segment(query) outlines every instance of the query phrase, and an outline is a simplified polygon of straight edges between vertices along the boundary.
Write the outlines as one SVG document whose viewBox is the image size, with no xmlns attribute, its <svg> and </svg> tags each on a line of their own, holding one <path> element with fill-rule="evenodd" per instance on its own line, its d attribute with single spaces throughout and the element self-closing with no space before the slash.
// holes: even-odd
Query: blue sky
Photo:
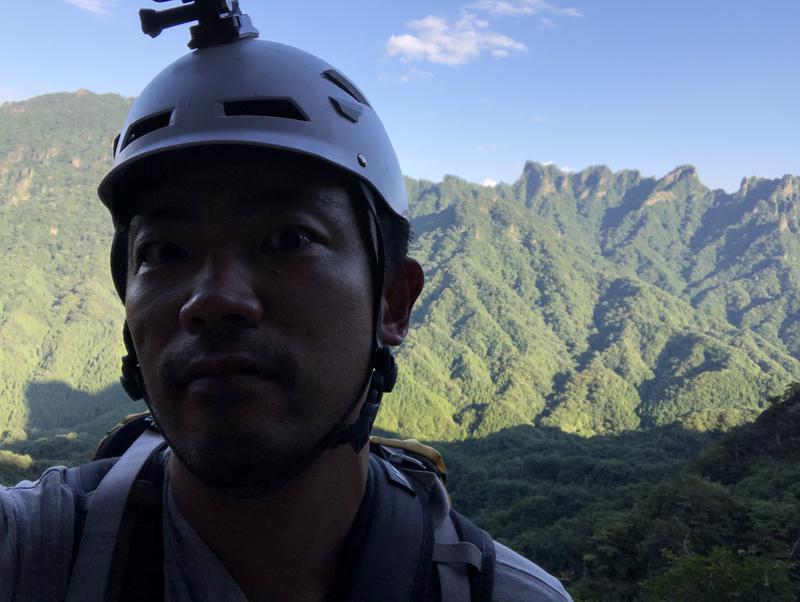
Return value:
<svg viewBox="0 0 800 602">
<path fill-rule="evenodd" d="M 800 35 L 800 2 L 793 0 L 768 1 L 494 0 L 384 2 L 361 0 L 282 2 L 267 0 L 241 0 L 264 38 L 288 43 L 323 57 L 357 82 L 381 116 L 393 140 L 403 169 L 410 176 L 438 180 L 445 174 L 454 174 L 475 182 L 516 180 L 525 161 L 553 162 L 570 170 L 603 163 L 614 169 L 636 168 L 648 175 L 662 176 L 679 164 L 694 163 L 706 185 L 734 190 L 743 176 L 779 177 L 787 173 L 800 174 Z M 0 33 L 0 101 L 80 88 L 133 96 L 166 64 L 186 52 L 187 27 L 171 29 L 153 41 L 139 31 L 137 8 L 159 6 L 147 0 L 36 0 L 6 4 Z"/>
</svg>

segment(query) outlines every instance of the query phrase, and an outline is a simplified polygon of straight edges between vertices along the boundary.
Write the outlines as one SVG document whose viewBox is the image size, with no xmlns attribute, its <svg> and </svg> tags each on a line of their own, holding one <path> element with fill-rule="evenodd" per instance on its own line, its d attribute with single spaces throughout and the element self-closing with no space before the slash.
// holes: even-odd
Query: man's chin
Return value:
<svg viewBox="0 0 800 602">
<path fill-rule="evenodd" d="M 185 468 L 204 483 L 219 492 L 233 497 L 250 499 L 266 496 L 276 491 L 300 472 L 307 465 L 302 462 L 310 450 L 290 450 L 280 449 L 273 442 L 265 440 L 263 436 L 238 434 L 235 438 L 213 437 L 200 446 L 187 449 L 173 443 L 172 450 Z"/>
</svg>

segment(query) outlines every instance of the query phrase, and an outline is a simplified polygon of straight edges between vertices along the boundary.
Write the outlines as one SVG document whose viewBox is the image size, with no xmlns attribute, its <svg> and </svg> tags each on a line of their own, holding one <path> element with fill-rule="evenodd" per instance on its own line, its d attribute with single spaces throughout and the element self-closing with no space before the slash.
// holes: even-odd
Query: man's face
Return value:
<svg viewBox="0 0 800 602">
<path fill-rule="evenodd" d="M 247 486 L 279 472 L 322 439 L 362 391 L 370 360 L 372 329 L 372 278 L 364 231 L 366 207 L 357 206 L 341 184 L 298 167 L 212 167 L 200 173 L 175 174 L 141 197 L 141 205 L 132 223 L 125 309 L 150 403 L 176 454 L 191 470 L 212 483 Z"/>
</svg>

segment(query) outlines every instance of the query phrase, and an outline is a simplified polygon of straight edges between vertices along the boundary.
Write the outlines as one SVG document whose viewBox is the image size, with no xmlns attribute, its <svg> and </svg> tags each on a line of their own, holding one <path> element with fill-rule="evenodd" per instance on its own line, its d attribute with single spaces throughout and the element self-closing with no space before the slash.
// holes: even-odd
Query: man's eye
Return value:
<svg viewBox="0 0 800 602">
<path fill-rule="evenodd" d="M 266 249 L 287 251 L 300 249 L 310 244 L 312 241 L 310 234 L 306 229 L 299 227 L 286 227 L 275 231 L 267 237 L 262 246 L 262 250 Z"/>
<path fill-rule="evenodd" d="M 174 243 L 157 241 L 145 244 L 141 249 L 139 253 L 139 263 L 147 265 L 156 265 L 177 260 L 185 257 L 186 253 L 180 246 Z"/>
</svg>

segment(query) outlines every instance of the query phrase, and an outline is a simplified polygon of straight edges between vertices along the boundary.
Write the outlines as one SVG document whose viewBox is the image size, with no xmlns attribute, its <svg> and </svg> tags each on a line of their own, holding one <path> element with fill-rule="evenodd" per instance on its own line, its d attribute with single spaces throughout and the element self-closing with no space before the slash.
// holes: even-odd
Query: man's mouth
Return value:
<svg viewBox="0 0 800 602">
<path fill-rule="evenodd" d="M 219 358 L 208 358 L 194 361 L 187 367 L 181 380 L 183 385 L 187 386 L 202 381 L 232 381 L 243 378 L 256 378 L 264 380 L 270 380 L 276 378 L 275 372 L 267 369 L 262 365 L 249 358 L 230 356 Z"/>
<path fill-rule="evenodd" d="M 166 355 L 159 371 L 164 383 L 173 390 L 202 387 L 210 387 L 218 391 L 224 390 L 226 386 L 249 386 L 267 382 L 288 390 L 295 386 L 298 370 L 298 363 L 289 351 L 277 347 L 250 343 L 227 349 L 209 348 L 200 341 L 195 345 L 182 347 Z"/>
</svg>

